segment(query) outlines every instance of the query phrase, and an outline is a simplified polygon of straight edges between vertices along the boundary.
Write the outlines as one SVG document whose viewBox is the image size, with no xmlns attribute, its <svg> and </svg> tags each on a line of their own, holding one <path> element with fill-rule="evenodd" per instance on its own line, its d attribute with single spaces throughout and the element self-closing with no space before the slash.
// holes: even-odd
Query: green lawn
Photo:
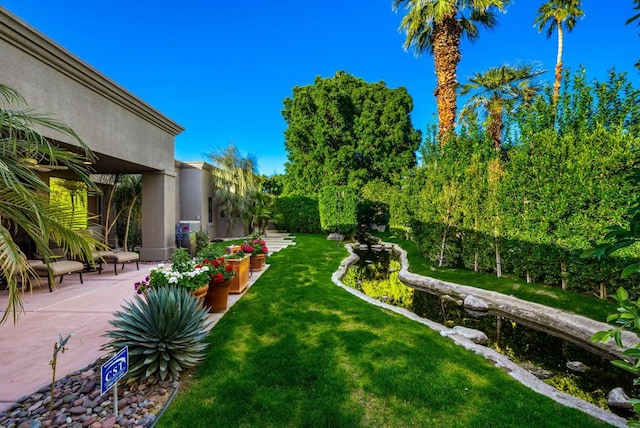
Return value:
<svg viewBox="0 0 640 428">
<path fill-rule="evenodd" d="M 268 259 L 271 266 L 248 292 L 211 331 L 206 359 L 159 420 L 157 427 L 238 427 L 242 426 L 275 427 L 360 427 L 428 427 L 586 427 L 607 426 L 575 410 L 567 408 L 529 390 L 480 357 L 459 347 L 426 327 L 393 313 L 370 305 L 335 286 L 329 279 L 347 253 L 343 246 L 316 235 L 298 235 L 297 244 L 281 251 Z"/>
<path fill-rule="evenodd" d="M 617 306 L 613 302 L 541 284 L 529 283 L 513 275 L 507 274 L 502 278 L 498 278 L 493 274 L 475 272 L 465 269 L 441 268 L 433 267 L 418 250 L 413 242 L 396 238 L 384 233 L 381 237 L 384 241 L 399 244 L 407 253 L 409 264 L 409 271 L 418 274 L 435 278 L 441 280 L 498 292 L 515 297 L 577 314 L 605 323 L 607 316 L 617 311 Z"/>
</svg>

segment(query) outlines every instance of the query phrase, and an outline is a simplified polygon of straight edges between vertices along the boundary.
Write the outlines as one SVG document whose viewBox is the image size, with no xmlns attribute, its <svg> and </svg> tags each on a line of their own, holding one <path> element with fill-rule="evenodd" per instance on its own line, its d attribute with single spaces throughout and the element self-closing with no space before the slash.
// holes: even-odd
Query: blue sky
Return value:
<svg viewBox="0 0 640 428">
<path fill-rule="evenodd" d="M 309 0 L 305 2 L 286 0 L 229 2 L 198 0 L 180 2 L 154 1 L 93 0 L 53 2 L 49 0 L 0 0 L 1 5 L 161 112 L 186 128 L 176 139 L 176 158 L 183 161 L 206 160 L 207 154 L 234 143 L 243 154 L 252 154 L 257 158 L 261 174 L 283 172 L 286 159 L 283 133 L 287 126 L 281 115 L 284 99 L 292 94 L 293 86 L 312 84 L 315 76 L 331 77 L 340 69 L 370 82 L 385 81 L 389 87 L 405 86 L 414 99 L 413 125 L 423 131 L 427 124 L 435 122 L 435 77 L 432 58 L 427 55 L 418 58 L 402 49 L 404 35 L 397 31 L 403 13 L 391 11 L 391 0 Z M 632 0 L 584 0 L 585 17 L 565 39 L 564 65 L 574 68 L 584 64 L 590 78 L 604 79 L 609 68 L 627 72 L 635 83 L 640 77 L 633 65 L 640 57 L 639 29 L 635 24 L 624 26 L 626 19 L 634 14 Z M 532 26 L 540 0 L 514 0 L 493 31 L 483 33 L 476 44 L 463 43 L 458 78 L 461 83 L 475 72 L 506 63 L 538 61 L 541 67 L 548 70 L 544 80 L 553 81 L 557 38 L 547 39 Z"/>
</svg>

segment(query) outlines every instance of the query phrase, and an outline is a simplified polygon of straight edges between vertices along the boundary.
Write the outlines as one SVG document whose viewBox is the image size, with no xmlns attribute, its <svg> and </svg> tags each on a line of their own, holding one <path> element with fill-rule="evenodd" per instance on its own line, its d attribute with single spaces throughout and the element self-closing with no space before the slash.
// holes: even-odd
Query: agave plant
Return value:
<svg viewBox="0 0 640 428">
<path fill-rule="evenodd" d="M 112 339 L 103 349 L 118 351 L 125 346 L 129 346 L 129 380 L 133 381 L 145 378 L 159 378 L 163 380 L 169 375 L 174 378 L 178 378 L 181 371 L 194 366 L 204 358 L 203 350 L 208 346 L 204 341 L 207 335 L 210 324 L 207 317 L 207 311 L 186 288 L 170 286 L 151 290 L 146 298 L 138 297 L 122 306 L 123 311 L 115 312 L 115 319 L 109 322 L 116 328 L 103 335 Z"/>
</svg>

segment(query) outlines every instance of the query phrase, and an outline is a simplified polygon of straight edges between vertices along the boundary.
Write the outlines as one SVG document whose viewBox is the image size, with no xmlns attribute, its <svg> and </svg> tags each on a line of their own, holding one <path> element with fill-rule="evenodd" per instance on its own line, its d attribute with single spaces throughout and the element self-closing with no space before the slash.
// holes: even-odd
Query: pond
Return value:
<svg viewBox="0 0 640 428">
<path fill-rule="evenodd" d="M 612 365 L 610 361 L 614 356 L 601 357 L 575 344 L 509 319 L 502 314 L 470 312 L 461 307 L 449 296 L 440 296 L 406 286 L 397 278 L 401 265 L 399 258 L 391 251 L 355 250 L 360 259 L 347 270 L 343 283 L 381 301 L 410 310 L 420 316 L 451 328 L 458 325 L 482 331 L 489 337 L 488 346 L 505 355 L 547 383 L 562 391 L 607 409 L 607 398 L 609 391 L 616 387 L 622 387 L 629 396 L 640 396 L 640 388 L 633 385 L 633 375 Z M 631 416 L 615 409 L 610 409 L 624 417 Z"/>
</svg>

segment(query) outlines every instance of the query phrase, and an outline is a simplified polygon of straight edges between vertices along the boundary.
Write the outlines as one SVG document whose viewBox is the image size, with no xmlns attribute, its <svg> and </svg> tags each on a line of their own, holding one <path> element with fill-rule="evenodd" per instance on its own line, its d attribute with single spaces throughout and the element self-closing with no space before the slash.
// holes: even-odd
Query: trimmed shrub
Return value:
<svg viewBox="0 0 640 428">
<path fill-rule="evenodd" d="M 319 206 L 321 225 L 323 232 L 337 232 L 347 236 L 352 236 L 358 228 L 357 217 L 358 195 L 356 190 L 345 186 L 326 186 L 319 191 Z"/>
<path fill-rule="evenodd" d="M 297 196 L 290 196 L 280 197 L 276 200 L 274 214 L 272 218 L 273 223 L 276 229 L 290 232 L 317 233 L 321 233 L 319 208 L 317 199 L 307 196 L 295 195 Z"/>
</svg>

